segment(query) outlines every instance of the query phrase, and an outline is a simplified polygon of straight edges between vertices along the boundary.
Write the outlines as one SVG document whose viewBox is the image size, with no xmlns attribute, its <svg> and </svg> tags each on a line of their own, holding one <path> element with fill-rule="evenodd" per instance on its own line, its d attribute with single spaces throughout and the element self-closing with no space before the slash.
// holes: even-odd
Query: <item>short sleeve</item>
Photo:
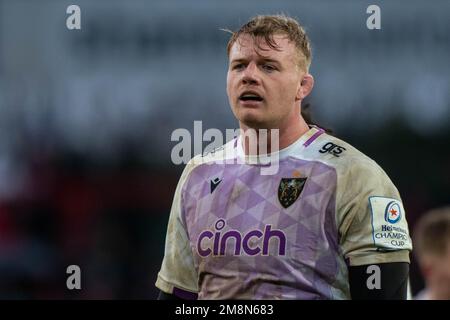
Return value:
<svg viewBox="0 0 450 320">
<path fill-rule="evenodd" d="M 198 277 L 194 262 L 187 231 L 183 219 L 183 187 L 192 169 L 192 164 L 188 164 L 184 170 L 176 189 L 170 213 L 166 237 L 164 259 L 155 285 L 162 291 L 166 293 L 173 294 L 175 290 L 180 290 L 189 293 L 198 293 Z"/>
<path fill-rule="evenodd" d="M 338 192 L 336 208 L 337 212 L 337 221 L 340 238 L 340 244 L 345 259 L 350 266 L 395 262 L 410 262 L 409 254 L 412 249 L 412 243 L 409 234 L 408 225 L 404 208 L 398 191 L 387 175 L 374 161 L 365 159 L 355 158 L 350 167 L 338 180 Z"/>
</svg>

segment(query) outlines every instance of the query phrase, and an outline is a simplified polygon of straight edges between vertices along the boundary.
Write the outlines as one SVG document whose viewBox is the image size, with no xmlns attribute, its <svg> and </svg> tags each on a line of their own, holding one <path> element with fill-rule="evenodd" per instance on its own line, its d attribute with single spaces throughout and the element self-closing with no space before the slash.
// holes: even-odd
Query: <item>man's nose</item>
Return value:
<svg viewBox="0 0 450 320">
<path fill-rule="evenodd" d="M 258 74 L 258 70 L 257 66 L 253 63 L 249 63 L 245 69 L 243 73 L 242 82 L 247 85 L 250 84 L 259 84 L 260 80 Z"/>
</svg>

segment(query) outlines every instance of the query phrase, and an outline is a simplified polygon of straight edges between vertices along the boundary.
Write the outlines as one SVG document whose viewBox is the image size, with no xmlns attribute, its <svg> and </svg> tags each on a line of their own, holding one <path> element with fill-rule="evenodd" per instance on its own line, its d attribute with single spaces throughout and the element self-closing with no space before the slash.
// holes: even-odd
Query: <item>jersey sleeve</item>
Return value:
<svg viewBox="0 0 450 320">
<path fill-rule="evenodd" d="M 395 262 L 410 262 L 409 253 L 412 249 L 412 243 L 409 234 L 405 211 L 398 191 L 385 172 L 373 160 L 355 158 L 341 176 L 338 182 L 338 191 L 336 208 L 337 212 L 337 221 L 340 238 L 340 245 L 345 259 L 350 266 Z"/>
<path fill-rule="evenodd" d="M 170 213 L 166 236 L 165 249 L 165 253 L 160 271 L 157 276 L 156 287 L 162 291 L 169 294 L 175 294 L 175 291 L 188 295 L 191 293 L 195 295 L 198 291 L 198 278 L 196 269 L 194 263 L 193 256 L 188 236 L 183 218 L 183 187 L 192 169 L 193 164 L 189 163 L 184 170 L 177 186 L 174 197 Z"/>
</svg>

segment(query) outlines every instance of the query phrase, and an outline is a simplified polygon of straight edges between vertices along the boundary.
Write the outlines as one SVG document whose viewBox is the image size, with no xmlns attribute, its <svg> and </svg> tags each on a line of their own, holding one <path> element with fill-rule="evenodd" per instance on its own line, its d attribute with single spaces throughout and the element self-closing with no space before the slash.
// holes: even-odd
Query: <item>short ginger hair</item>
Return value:
<svg viewBox="0 0 450 320">
<path fill-rule="evenodd" d="M 259 41 L 264 39 L 268 46 L 273 49 L 278 50 L 277 45 L 273 38 L 274 35 L 285 35 L 289 41 L 293 42 L 299 54 L 299 67 L 307 73 L 311 64 L 312 54 L 311 43 L 304 29 L 296 19 L 283 15 L 259 15 L 252 18 L 237 31 L 233 32 L 230 31 L 232 35 L 228 42 L 227 49 L 228 57 L 234 43 L 236 42 L 241 35 L 251 35 L 257 46 L 257 47 L 261 49 Z"/>
</svg>

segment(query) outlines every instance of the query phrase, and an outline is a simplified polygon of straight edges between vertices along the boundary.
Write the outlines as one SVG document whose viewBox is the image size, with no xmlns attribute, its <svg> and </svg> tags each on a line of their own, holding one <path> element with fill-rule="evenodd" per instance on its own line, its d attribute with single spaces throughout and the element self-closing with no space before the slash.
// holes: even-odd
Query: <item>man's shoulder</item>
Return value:
<svg viewBox="0 0 450 320">
<path fill-rule="evenodd" d="M 197 166 L 204 164 L 220 163 L 223 161 L 234 159 L 237 157 L 237 138 L 235 138 L 218 147 L 213 148 L 195 156 L 189 161 L 188 165 Z"/>
<path fill-rule="evenodd" d="M 382 196 L 400 199 L 398 191 L 389 176 L 377 162 L 347 142 L 336 137 L 324 133 L 316 142 L 310 152 L 317 153 L 316 157 L 317 161 L 324 162 L 335 168 L 339 186 L 339 194 L 344 197 L 339 200 L 349 201 L 357 195 L 366 192 L 372 196 Z"/>
<path fill-rule="evenodd" d="M 309 160 L 321 162 L 336 169 L 337 172 L 341 174 L 360 174 L 373 172 L 378 173 L 384 172 L 382 168 L 371 158 L 346 141 L 331 135 L 324 133 L 317 138 L 316 141 L 307 147 L 302 154 Z"/>
<path fill-rule="evenodd" d="M 431 300 L 429 292 L 429 291 L 425 288 L 419 292 L 414 298 L 414 300 Z"/>
<path fill-rule="evenodd" d="M 184 183 L 189 179 L 193 172 L 214 164 L 221 165 L 227 163 L 227 161 L 235 159 L 237 157 L 236 146 L 236 138 L 235 138 L 220 146 L 204 152 L 195 156 L 189 160 L 184 169 L 180 179 L 181 182 Z"/>
</svg>

